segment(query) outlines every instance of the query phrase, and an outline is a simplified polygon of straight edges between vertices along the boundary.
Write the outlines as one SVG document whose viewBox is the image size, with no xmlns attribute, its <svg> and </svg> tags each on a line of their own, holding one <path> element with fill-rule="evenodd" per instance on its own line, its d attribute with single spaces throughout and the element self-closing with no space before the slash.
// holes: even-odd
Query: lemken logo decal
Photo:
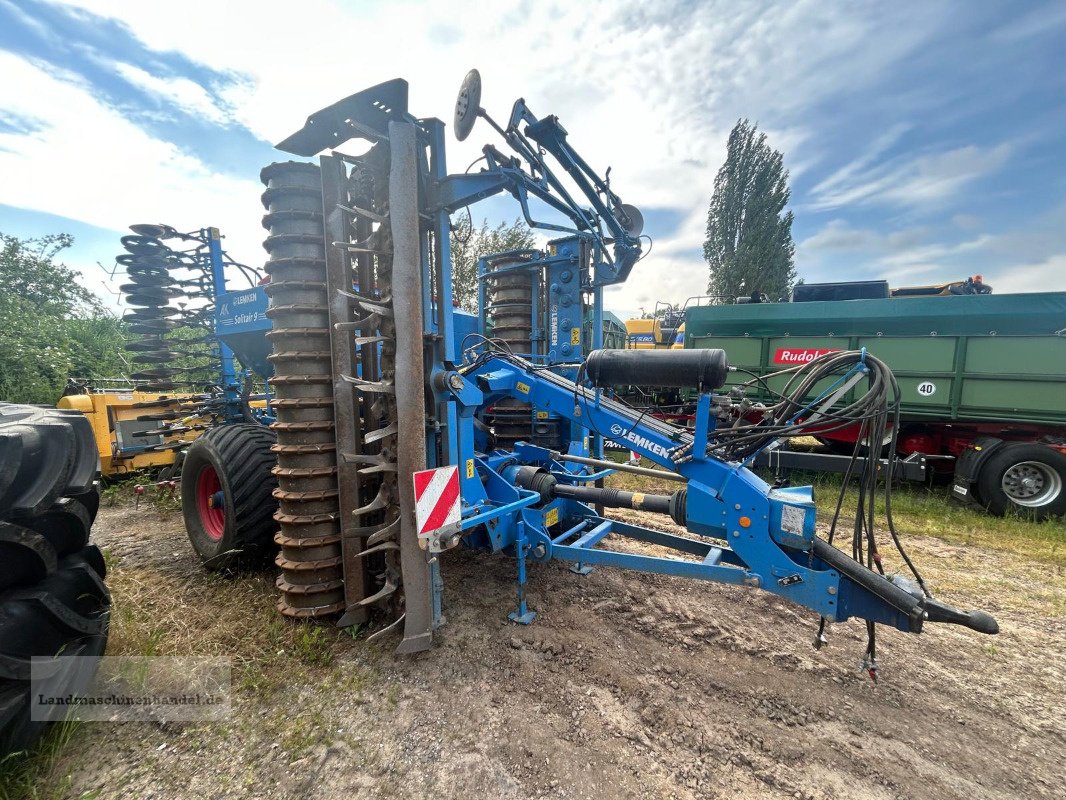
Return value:
<svg viewBox="0 0 1066 800">
<path fill-rule="evenodd" d="M 840 348 L 778 348 L 774 355 L 773 363 L 785 365 L 803 364 L 808 363 L 821 356 L 829 353 L 840 352 Z"/>
<path fill-rule="evenodd" d="M 636 446 L 666 458 L 668 454 L 666 448 L 644 437 L 637 434 L 631 430 L 627 432 L 620 424 L 611 424 L 610 431 L 614 438 L 623 439 Z"/>
</svg>

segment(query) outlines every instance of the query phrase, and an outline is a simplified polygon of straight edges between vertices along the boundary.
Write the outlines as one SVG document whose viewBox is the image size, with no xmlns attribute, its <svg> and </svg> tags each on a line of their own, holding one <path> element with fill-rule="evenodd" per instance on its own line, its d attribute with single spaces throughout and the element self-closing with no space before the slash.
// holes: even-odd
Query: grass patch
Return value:
<svg viewBox="0 0 1066 800">
<path fill-rule="evenodd" d="M 82 724 L 75 722 L 62 722 L 52 726 L 33 748 L 27 751 L 13 753 L 0 760 L 0 800 L 83 800 L 93 800 L 100 795 L 97 790 L 72 795 L 72 775 L 65 773 L 63 753 L 69 744 L 78 734 Z"/>
<path fill-rule="evenodd" d="M 227 576 L 206 572 L 190 562 L 189 570 L 145 565 L 106 552 L 113 602 L 108 655 L 157 656 L 221 656 L 231 659 L 235 713 L 230 723 L 206 723 L 184 729 L 206 747 L 217 747 L 226 737 L 227 725 L 235 725 L 246 739 L 276 744 L 293 758 L 336 738 L 337 721 L 314 698 L 341 696 L 358 703 L 363 692 L 381 680 L 372 659 L 336 663 L 344 651 L 367 646 L 353 634 L 326 624 L 293 622 L 279 615 L 274 577 L 268 570 Z M 78 726 L 57 726 L 32 750 L 0 763 L 0 800 L 45 800 L 94 797 L 74 793 L 72 779 L 75 767 L 92 752 L 74 744 L 68 748 Z M 247 776 L 219 775 L 221 780 L 247 785 Z"/>
<path fill-rule="evenodd" d="M 180 492 L 176 481 L 161 481 L 150 473 L 143 471 L 108 481 L 101 491 L 101 505 L 107 508 L 133 505 L 139 508 L 144 506 L 153 507 L 163 516 L 181 510 Z M 139 486 L 142 494 L 136 493 Z"/>
<path fill-rule="evenodd" d="M 1058 566 L 1066 566 L 1066 522 L 1060 519 L 1037 522 L 1020 514 L 995 517 L 974 506 L 964 506 L 951 500 L 947 486 L 928 487 L 922 484 L 902 483 L 893 488 L 892 499 L 893 517 L 901 536 L 916 535 L 932 536 L 953 544 L 983 547 Z M 834 511 L 841 479 L 834 475 L 806 475 L 807 480 L 815 486 L 815 496 L 821 519 L 828 521 Z M 858 493 L 852 488 L 845 495 L 842 517 L 854 519 Z M 883 494 L 877 501 L 877 518 L 879 526 L 885 523 Z M 803 483 L 798 475 L 795 483 Z"/>
<path fill-rule="evenodd" d="M 254 573 L 230 577 L 201 572 L 183 579 L 141 568 L 120 569 L 112 572 L 110 586 L 114 600 L 112 632 L 108 650 L 110 655 L 187 655 L 224 656 L 232 659 L 235 689 L 246 696 L 267 695 L 292 680 L 315 681 L 345 647 L 355 646 L 350 635 L 327 624 L 295 623 L 280 616 L 276 609 L 276 592 L 271 575 Z"/>
</svg>

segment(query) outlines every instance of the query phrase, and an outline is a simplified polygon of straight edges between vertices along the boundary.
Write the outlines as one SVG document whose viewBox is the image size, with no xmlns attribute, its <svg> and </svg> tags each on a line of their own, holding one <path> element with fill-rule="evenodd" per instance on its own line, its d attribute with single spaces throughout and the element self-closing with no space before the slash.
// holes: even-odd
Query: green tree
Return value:
<svg viewBox="0 0 1066 800">
<path fill-rule="evenodd" d="M 793 213 L 784 211 L 789 201 L 788 173 L 783 166 L 783 155 L 766 144 L 766 135 L 746 119 L 740 119 L 732 130 L 728 140 L 726 161 L 717 174 L 709 209 L 704 254 L 709 266 L 708 294 L 735 296 L 761 292 L 773 299 L 788 295 L 796 276 L 793 262 L 794 248 L 791 232 Z"/>
<path fill-rule="evenodd" d="M 121 356 L 124 340 L 121 322 L 105 311 L 99 300 L 79 283 L 77 272 L 56 260 L 57 255 L 73 244 L 73 238 L 65 233 L 34 239 L 22 239 L 0 233 L 0 394 L 0 401 L 53 404 L 61 393 L 69 377 L 109 376 L 123 372 Z"/>
<path fill-rule="evenodd" d="M 451 244 L 453 271 L 453 297 L 465 311 L 477 312 L 478 308 L 477 262 L 482 257 L 507 251 L 532 248 L 536 242 L 533 232 L 523 221 L 517 219 L 510 224 L 502 222 L 492 229 L 485 219 L 479 229 L 474 229 L 470 215 L 460 215 L 459 220 L 452 225 Z"/>
</svg>

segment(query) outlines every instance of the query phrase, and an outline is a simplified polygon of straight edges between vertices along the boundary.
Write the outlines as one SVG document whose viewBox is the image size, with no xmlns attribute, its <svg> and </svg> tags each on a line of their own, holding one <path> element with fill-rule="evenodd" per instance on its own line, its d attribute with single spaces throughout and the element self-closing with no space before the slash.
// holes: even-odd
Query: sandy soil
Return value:
<svg viewBox="0 0 1066 800">
<path fill-rule="evenodd" d="M 315 667 L 279 658 L 281 678 L 237 690 L 234 720 L 223 725 L 87 725 L 80 729 L 59 767 L 70 779 L 72 796 L 139 798 L 530 798 L 1058 798 L 1066 796 L 1066 706 L 1063 689 L 1066 641 L 1061 570 L 1009 556 L 912 537 L 910 549 L 946 600 L 995 612 L 1004 631 L 994 639 L 950 626 L 932 626 L 920 637 L 889 631 L 881 633 L 881 683 L 875 686 L 858 669 L 866 629 L 856 622 L 831 627 L 829 647 L 814 651 L 815 617 L 763 593 L 602 569 L 580 578 L 560 563 L 531 567 L 529 600 L 540 616 L 534 626 L 518 627 L 505 619 L 514 602 L 512 560 L 470 552 L 452 552 L 444 558 L 447 624 L 434 650 L 415 657 L 394 657 L 390 648 L 337 637 L 332 664 Z M 225 585 L 201 572 L 184 536 L 179 516 L 119 507 L 102 511 L 94 535 L 118 564 L 113 570 L 118 650 L 131 645 L 121 628 L 154 603 L 159 618 L 187 613 L 194 621 L 246 596 L 249 619 L 261 620 L 273 605 L 269 576 L 239 576 Z"/>
</svg>

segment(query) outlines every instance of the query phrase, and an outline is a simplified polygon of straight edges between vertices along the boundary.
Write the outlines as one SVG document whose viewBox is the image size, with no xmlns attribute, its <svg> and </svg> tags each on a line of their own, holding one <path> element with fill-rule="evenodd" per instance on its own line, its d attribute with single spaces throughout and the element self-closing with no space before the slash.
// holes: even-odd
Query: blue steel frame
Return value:
<svg viewBox="0 0 1066 800">
<path fill-rule="evenodd" d="M 450 393 L 462 410 L 457 446 L 475 465 L 475 475 L 462 480 L 463 520 L 452 529 L 442 531 L 434 549 L 443 549 L 463 538 L 468 545 L 512 553 L 519 561 L 519 607 L 511 617 L 527 622 L 531 617 L 524 600 L 525 560 L 547 561 L 553 558 L 761 588 L 837 621 L 855 616 L 913 631 L 913 619 L 821 561 L 812 552 L 816 514 L 810 487 L 773 489 L 746 467 L 708 458 L 675 465 L 670 456 L 675 449 L 687 445 L 700 452 L 698 436 L 658 420 L 642 420 L 638 412 L 528 362 L 494 356 L 449 374 Z M 517 469 L 526 464 L 545 468 L 562 481 L 587 482 L 600 476 L 576 473 L 565 464 L 552 459 L 551 451 L 520 443 L 513 452 L 477 453 L 473 451 L 473 412 L 503 397 L 513 397 L 551 410 L 585 427 L 622 441 L 645 457 L 687 478 L 686 529 L 700 538 L 673 535 L 600 517 L 582 503 L 558 498 L 542 503 L 536 494 L 515 485 Z M 595 548 L 609 534 L 668 548 L 683 558 L 670 558 Z"/>
<path fill-rule="evenodd" d="M 624 281 L 641 252 L 635 216 L 566 142 L 566 132 L 555 117 L 537 119 L 519 99 L 505 131 L 488 120 L 528 165 L 487 145 L 483 151 L 487 167 L 478 174 L 447 175 L 443 123 L 436 119 L 415 119 L 406 112 L 406 84 L 399 80 L 376 87 L 388 95 L 384 101 L 355 95 L 338 105 L 358 102 L 372 106 L 378 128 L 392 116 L 415 125 L 419 132 L 419 213 L 425 379 L 432 396 L 426 419 L 426 466 L 459 466 L 461 521 L 418 537 L 425 548 L 432 578 L 434 629 L 442 623 L 439 553 L 460 544 L 509 553 L 517 559 L 518 606 L 509 617 L 524 624 L 535 617 L 525 600 L 526 562 L 555 558 L 762 588 L 838 622 L 856 616 L 905 630 L 920 631 L 923 609 L 910 594 L 815 539 L 815 509 L 810 487 L 773 489 L 742 464 L 726 463 L 704 455 L 712 430 L 709 393 L 698 398 L 697 428 L 691 432 L 644 415 L 556 372 L 584 356 L 580 343 L 581 314 L 571 320 L 578 333 L 565 352 L 561 309 L 553 335 L 535 338 L 533 361 L 487 353 L 464 361 L 463 345 L 455 345 L 449 217 L 452 212 L 505 190 L 517 198 L 529 225 L 569 233 L 546 254 L 536 254 L 538 275 L 544 270 L 551 298 L 576 297 L 591 291 L 594 298 L 594 348 L 602 345 L 602 286 Z M 600 517 L 588 505 L 523 489 L 524 465 L 544 470 L 561 482 L 588 483 L 608 474 L 571 466 L 552 451 L 519 442 L 513 451 L 486 451 L 486 437 L 475 428 L 476 412 L 506 396 L 571 421 L 570 453 L 588 454 L 591 436 L 598 454 L 605 436 L 682 475 L 687 487 L 673 496 L 671 516 L 682 517 L 688 536 L 673 535 Z M 333 106 L 312 117 L 304 130 L 290 139 L 295 152 L 307 155 L 327 139 L 333 147 L 355 135 L 378 140 L 374 125 L 332 119 Z M 596 548 L 610 534 L 671 549 L 677 559 Z M 528 196 L 536 197 L 571 220 L 571 228 L 535 221 L 528 210 Z M 550 154 L 577 185 L 592 207 L 580 208 L 545 163 Z M 577 258 L 578 274 L 563 277 L 575 265 L 573 246 L 592 248 Z M 957 611 L 930 606 L 945 620 Z M 319 138 L 311 123 L 333 135 Z M 479 287 L 480 306 L 485 309 L 484 284 Z M 995 622 L 978 620 L 987 630 Z"/>
<path fill-rule="evenodd" d="M 217 342 L 221 365 L 220 379 L 225 403 L 224 407 L 227 421 L 240 421 L 242 417 L 240 398 L 241 389 L 238 384 L 233 351 L 219 338 Z M 226 290 L 226 282 L 220 232 L 218 228 L 212 227 L 201 232 L 201 237 L 207 241 L 207 252 L 212 279 L 210 290 L 210 299 L 215 303 Z"/>
<path fill-rule="evenodd" d="M 525 601 L 526 561 L 566 560 L 581 564 L 597 564 L 762 588 L 838 621 L 854 615 L 911 631 L 912 619 L 814 556 L 815 510 L 810 487 L 773 489 L 744 466 L 703 457 L 710 434 L 710 394 L 698 398 L 697 429 L 691 433 L 643 415 L 569 379 L 544 367 L 580 361 L 581 292 L 594 293 L 594 344 L 602 337 L 602 286 L 623 281 L 640 254 L 640 240 L 627 234 L 614 214 L 620 202 L 565 142 L 565 132 L 554 117 L 536 120 L 519 100 L 504 138 L 535 168 L 532 176 L 490 146 L 484 149 L 488 168 L 477 174 L 446 175 L 443 123 L 436 119 L 421 120 L 422 172 L 425 177 L 422 253 L 424 275 L 436 277 L 424 284 L 423 319 L 428 346 L 426 367 L 436 412 L 427 428 L 427 466 L 459 465 L 463 520 L 428 537 L 436 621 L 440 623 L 441 581 L 437 553 L 459 543 L 509 553 L 517 558 L 519 603 L 511 618 L 524 623 L 534 618 Z M 492 357 L 464 366 L 452 336 L 450 213 L 506 189 L 516 196 L 530 225 L 572 233 L 520 268 L 543 270 L 549 283 L 549 333 L 535 337 L 530 361 Z M 506 396 L 571 421 L 570 454 L 601 453 L 604 437 L 621 442 L 652 461 L 687 478 L 685 528 L 700 539 L 674 535 L 602 518 L 580 502 L 557 498 L 543 503 L 538 495 L 516 485 L 517 469 L 523 465 L 542 466 L 562 481 L 587 482 L 603 477 L 552 459 L 550 451 L 520 443 L 513 452 L 479 452 L 473 419 L 478 410 Z M 521 121 L 529 123 L 525 132 L 560 162 L 592 204 L 594 209 L 580 209 L 545 166 L 542 154 L 516 131 Z M 596 545 L 611 534 L 664 547 L 684 557 L 670 558 L 598 549 Z M 568 216 L 575 226 L 569 229 L 532 220 L 525 200 L 530 193 Z M 481 331 L 485 331 L 484 259 L 478 264 Z M 614 239 L 614 260 L 604 258 L 604 222 Z M 687 444 L 693 457 L 675 466 L 670 453 Z M 565 327 L 577 329 L 576 341 L 565 342 Z M 564 315 L 576 300 L 575 316 L 564 326 Z M 588 246 L 588 270 L 579 248 Z"/>
</svg>

